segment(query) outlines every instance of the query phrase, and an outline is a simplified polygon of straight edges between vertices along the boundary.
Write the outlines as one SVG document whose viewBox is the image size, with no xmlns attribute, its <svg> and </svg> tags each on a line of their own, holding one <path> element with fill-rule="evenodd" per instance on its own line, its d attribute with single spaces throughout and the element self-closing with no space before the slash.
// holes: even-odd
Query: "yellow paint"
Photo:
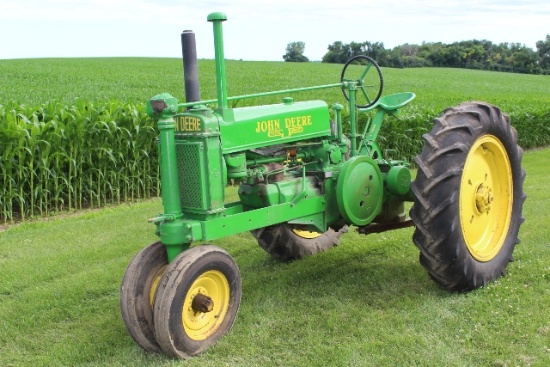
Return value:
<svg viewBox="0 0 550 367">
<path fill-rule="evenodd" d="M 303 238 L 309 239 L 313 239 L 318 237 L 322 235 L 322 233 L 313 231 L 302 230 L 296 229 L 292 229 L 293 232 L 297 235 Z"/>
<path fill-rule="evenodd" d="M 312 124 L 312 117 L 311 115 L 308 115 L 304 116 L 299 116 L 287 118 L 285 118 L 285 126 L 287 129 L 300 127 L 305 126 L 311 126 Z"/>
<path fill-rule="evenodd" d="M 151 307 L 153 307 L 157 288 L 161 278 L 162 278 L 168 265 L 165 265 L 159 269 L 155 275 L 149 291 L 149 303 Z"/>
<path fill-rule="evenodd" d="M 268 137 L 271 138 L 278 137 L 282 138 L 284 137 L 284 133 L 283 130 L 275 130 L 273 131 L 269 131 L 268 133 Z"/>
<path fill-rule="evenodd" d="M 223 273 L 215 270 L 211 270 L 202 274 L 193 282 L 188 291 L 183 304 L 182 315 L 182 323 L 186 334 L 193 340 L 204 340 L 217 331 L 219 327 L 223 322 L 229 308 L 230 292 L 230 287 L 227 279 Z M 199 293 L 211 298 L 213 302 L 213 307 L 212 311 L 206 312 L 197 312 L 192 309 L 192 304 L 193 298 Z"/>
<path fill-rule="evenodd" d="M 269 120 L 257 121 L 255 127 L 255 133 L 267 133 L 268 138 L 283 138 L 283 137 L 301 133 L 304 131 L 304 126 L 309 126 L 313 125 L 312 116 L 310 115 L 303 116 L 298 116 L 288 117 L 284 119 L 284 124 L 282 124 L 280 119 L 273 119 Z M 285 128 L 287 133 L 285 135 Z"/>
<path fill-rule="evenodd" d="M 288 128 L 288 135 L 291 136 L 295 134 L 298 134 L 303 132 L 303 127 L 299 126 L 301 127 L 296 127 Z"/>
<path fill-rule="evenodd" d="M 477 260 L 483 262 L 491 260 L 497 255 L 504 243 L 510 225 L 513 200 L 513 187 L 511 167 L 508 155 L 501 141 L 493 135 L 484 135 L 474 143 L 468 154 L 464 165 L 459 194 L 459 214 L 461 227 L 466 246 L 473 257 Z"/>
<path fill-rule="evenodd" d="M 201 119 L 191 116 L 177 116 L 175 120 L 175 129 L 176 131 L 187 132 L 198 132 L 202 131 L 201 123 Z"/>
<path fill-rule="evenodd" d="M 278 120 L 270 120 L 258 121 L 256 127 L 256 133 L 273 131 L 276 130 L 280 130 L 280 120 L 276 119 Z"/>
</svg>

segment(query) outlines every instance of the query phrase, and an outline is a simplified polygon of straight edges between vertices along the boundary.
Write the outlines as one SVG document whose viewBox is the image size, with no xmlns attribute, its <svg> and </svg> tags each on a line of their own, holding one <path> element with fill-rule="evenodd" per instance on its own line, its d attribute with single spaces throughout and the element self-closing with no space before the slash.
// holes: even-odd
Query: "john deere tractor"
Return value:
<svg viewBox="0 0 550 367">
<path fill-rule="evenodd" d="M 177 358 L 186 358 L 204 351 L 226 333 L 234 323 L 241 300 L 241 277 L 236 263 L 227 252 L 206 242 L 249 231 L 267 253 L 282 261 L 296 260 L 332 248 L 350 227 L 364 234 L 414 226 L 413 242 L 420 249 L 420 262 L 439 285 L 452 291 L 468 291 L 484 285 L 503 275 L 517 243 L 522 217 L 524 171 L 521 166 L 522 150 L 517 144 L 517 134 L 508 117 L 496 107 L 482 102 L 467 102 L 446 110 L 435 120 L 432 131 L 424 136 L 424 149 L 415 159 L 416 177 L 412 182 L 409 162 L 387 158 L 376 141 L 385 115 L 394 115 L 415 98 L 415 93 L 407 92 L 382 96 L 383 84 L 382 72 L 374 60 L 366 56 L 355 56 L 345 64 L 339 80 L 333 84 L 231 97 L 227 96 L 222 27 L 227 15 L 214 12 L 208 16 L 214 31 L 217 99 L 200 100 L 194 32 L 186 31 L 182 34 L 186 102 L 182 103 L 167 93 L 158 94 L 147 102 L 147 113 L 158 121 L 163 213 L 151 219 L 160 240 L 141 250 L 128 265 L 120 290 L 120 304 L 123 321 L 129 333 L 138 345 L 147 351 L 162 352 Z M 348 106 L 336 103 L 330 106 L 322 100 L 295 101 L 294 92 L 324 90 L 331 88 L 342 89 Z M 281 94 L 281 102 L 277 104 L 235 108 L 228 106 L 231 101 Z M 237 202 L 226 202 L 225 190 L 229 182 L 239 182 Z M 358 115 L 366 115 L 365 128 L 358 129 Z M 405 202 L 413 202 L 409 216 L 405 212 Z"/>
</svg>

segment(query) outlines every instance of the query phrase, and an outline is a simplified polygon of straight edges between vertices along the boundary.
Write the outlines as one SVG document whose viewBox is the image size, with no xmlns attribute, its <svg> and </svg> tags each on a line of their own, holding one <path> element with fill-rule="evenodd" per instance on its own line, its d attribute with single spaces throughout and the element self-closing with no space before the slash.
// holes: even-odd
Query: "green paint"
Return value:
<svg viewBox="0 0 550 367">
<path fill-rule="evenodd" d="M 254 107 L 237 108 L 233 109 L 234 121 L 220 121 L 220 129 L 223 139 L 223 152 L 226 154 L 273 145 L 293 142 L 316 138 L 327 137 L 331 136 L 328 106 L 322 101 L 288 103 Z"/>
<path fill-rule="evenodd" d="M 384 97 L 368 108 L 358 110 L 356 106 L 356 90 L 363 90 L 362 80 L 369 69 L 365 69 L 359 80 L 343 80 L 339 83 L 232 97 L 227 96 L 222 27 L 227 17 L 224 13 L 211 13 L 207 19 L 213 23 L 216 73 L 217 99 L 178 104 L 176 99 L 165 93 L 153 97 L 147 104 L 148 114 L 158 119 L 162 190 L 164 213 L 152 220 L 157 226 L 156 233 L 167 248 L 169 262 L 196 241 L 206 241 L 285 222 L 305 226 L 319 232 L 345 224 L 366 225 L 374 221 L 389 222 L 404 215 L 403 202 L 410 199 L 410 175 L 407 162 L 386 160 L 375 141 L 386 114 L 394 114 L 414 98 L 414 93 L 402 93 Z M 334 104 L 331 111 L 325 102 L 318 100 L 296 102 L 289 94 L 309 90 L 322 90 L 328 88 L 343 88 L 349 97 L 349 105 Z M 268 95 L 285 95 L 280 104 L 237 108 L 228 108 L 228 101 Z M 239 202 L 224 203 L 225 188 L 230 180 L 239 180 Z M 362 134 L 357 133 L 357 114 L 374 112 Z M 349 111 L 349 134 L 344 134 L 342 110 Z M 211 103 L 218 103 L 214 110 L 205 106 Z"/>
<path fill-rule="evenodd" d="M 214 34 L 215 59 L 216 71 L 216 81 L 218 101 L 218 108 L 220 112 L 227 108 L 227 87 L 225 69 L 224 50 L 222 26 L 222 22 L 227 20 L 227 16 L 222 13 L 218 12 L 209 14 L 207 21 L 213 22 Z"/>
</svg>

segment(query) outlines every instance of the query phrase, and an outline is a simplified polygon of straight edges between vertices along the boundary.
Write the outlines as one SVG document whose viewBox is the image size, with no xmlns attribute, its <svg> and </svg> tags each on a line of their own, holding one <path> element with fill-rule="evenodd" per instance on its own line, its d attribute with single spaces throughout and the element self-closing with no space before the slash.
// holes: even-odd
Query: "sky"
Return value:
<svg viewBox="0 0 550 367">
<path fill-rule="evenodd" d="M 550 0 L 346 0 L 340 1 L 326 0 L 58 0 L 0 0 L 0 59 L 56 57 L 181 57 L 180 33 L 184 30 L 193 30 L 196 36 L 198 58 L 213 59 L 214 55 L 212 24 L 206 21 L 210 12 L 224 12 L 229 19 L 223 23 L 225 50 L 225 58 L 233 59 L 281 61 L 288 42 L 305 41 L 305 55 L 312 61 L 321 60 L 329 45 L 335 42 L 382 42 L 387 49 L 406 43 L 439 42 L 450 43 L 463 40 L 486 39 L 494 43 L 509 42 L 519 43 L 536 50 L 535 42 L 545 39 L 550 32 Z"/>
</svg>

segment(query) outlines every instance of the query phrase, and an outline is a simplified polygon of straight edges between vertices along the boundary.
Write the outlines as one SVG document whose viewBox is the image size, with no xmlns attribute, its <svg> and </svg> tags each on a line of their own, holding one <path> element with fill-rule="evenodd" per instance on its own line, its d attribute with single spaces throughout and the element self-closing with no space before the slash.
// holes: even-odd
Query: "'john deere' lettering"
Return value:
<svg viewBox="0 0 550 367">
<path fill-rule="evenodd" d="M 303 116 L 298 116 L 288 117 L 284 119 L 284 123 L 283 127 L 280 119 L 265 120 L 263 121 L 257 121 L 255 131 L 257 133 L 267 133 L 268 137 L 272 138 L 277 137 L 291 136 L 292 135 L 301 133 L 304 131 L 303 127 L 312 125 L 312 115 L 305 115 Z"/>
<path fill-rule="evenodd" d="M 311 115 L 308 115 L 304 116 L 299 116 L 295 117 L 285 118 L 285 127 L 288 128 L 293 128 L 312 125 L 312 117 Z"/>
<path fill-rule="evenodd" d="M 176 119 L 176 125 L 175 129 L 176 131 L 187 132 L 197 132 L 202 130 L 201 127 L 201 120 L 198 118 L 190 116 L 177 116 Z"/>
<path fill-rule="evenodd" d="M 259 121 L 257 123 L 256 130 L 255 128 L 256 133 L 272 131 L 281 129 L 280 128 L 280 123 L 278 119 L 277 120 L 273 120 Z"/>
</svg>

